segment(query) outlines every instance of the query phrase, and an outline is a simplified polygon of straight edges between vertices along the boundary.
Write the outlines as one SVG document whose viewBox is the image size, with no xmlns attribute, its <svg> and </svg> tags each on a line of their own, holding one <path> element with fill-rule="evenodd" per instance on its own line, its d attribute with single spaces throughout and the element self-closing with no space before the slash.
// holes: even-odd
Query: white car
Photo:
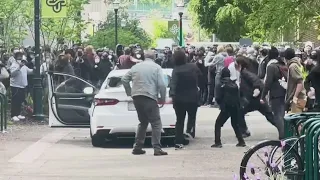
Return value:
<svg viewBox="0 0 320 180">
<path fill-rule="evenodd" d="M 95 87 L 91 84 L 78 77 L 60 73 L 49 73 L 48 77 L 49 81 L 49 125 L 52 127 L 90 127 L 90 133 L 92 140 L 92 145 L 98 147 L 104 145 L 105 139 L 124 138 L 133 138 L 139 123 L 136 111 L 131 98 L 127 96 L 121 82 L 121 77 L 126 74 L 129 70 L 112 70 L 101 86 L 100 90 Z M 175 126 L 176 116 L 170 100 L 168 97 L 169 92 L 169 88 L 167 88 L 167 102 L 163 105 L 159 105 L 163 129 L 161 134 L 165 138 L 174 138 L 175 132 Z M 172 69 L 163 69 L 164 79 L 167 85 L 170 84 Z M 147 137 L 151 137 L 151 126 L 149 125 L 147 132 Z"/>
</svg>

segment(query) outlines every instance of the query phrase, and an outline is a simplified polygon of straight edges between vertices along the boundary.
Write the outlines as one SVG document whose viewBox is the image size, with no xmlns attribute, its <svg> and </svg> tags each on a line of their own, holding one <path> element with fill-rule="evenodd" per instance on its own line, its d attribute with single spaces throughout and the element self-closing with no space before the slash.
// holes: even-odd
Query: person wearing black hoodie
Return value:
<svg viewBox="0 0 320 180">
<path fill-rule="evenodd" d="M 285 138 L 284 137 L 284 119 L 283 119 L 285 115 L 285 101 L 286 89 L 281 84 L 282 79 L 286 79 L 287 77 L 288 70 L 286 64 L 280 58 L 278 49 L 274 47 L 271 47 L 268 54 L 270 60 L 269 61 L 266 66 L 266 74 L 264 80 L 264 87 L 262 91 L 261 99 L 261 103 L 266 103 L 266 97 L 269 92 L 269 102 L 271 106 L 272 111 L 274 115 L 274 121 L 277 125 L 279 133 L 279 139 Z"/>
<path fill-rule="evenodd" d="M 244 118 L 246 113 L 252 112 L 257 110 L 258 111 L 265 116 L 268 121 L 273 125 L 276 127 L 278 127 L 276 123 L 274 121 L 274 117 L 271 109 L 267 103 L 261 103 L 261 92 L 263 89 L 263 83 L 256 74 L 253 73 L 248 70 L 247 69 L 251 61 L 247 59 L 248 58 L 242 56 L 237 56 L 236 61 L 237 67 L 240 72 L 240 79 L 241 77 L 240 86 L 240 92 L 242 112 L 241 118 L 239 122 L 240 129 L 242 130 L 244 138 L 245 137 L 247 137 L 251 135 L 249 131 Z"/>
<path fill-rule="evenodd" d="M 235 146 L 242 147 L 246 146 L 240 130 L 238 124 L 241 115 L 240 110 L 240 95 L 237 83 L 236 82 L 231 80 L 230 77 L 230 72 L 229 70 L 226 66 L 221 72 L 221 83 L 219 87 L 217 89 L 217 95 L 216 100 L 219 105 L 221 110 L 217 118 L 215 125 L 215 141 L 213 145 L 210 147 L 216 148 L 220 148 L 222 147 L 221 138 L 221 129 L 227 120 L 231 117 L 231 124 L 236 136 L 238 140 L 238 144 Z"/>
<path fill-rule="evenodd" d="M 314 111 L 319 112 L 320 110 L 320 50 L 317 50 L 316 53 L 317 54 L 311 55 L 311 60 L 312 58 L 315 62 L 316 60 L 316 65 L 312 68 L 310 72 L 306 78 L 305 83 L 305 87 L 308 92 L 312 91 L 311 90 L 311 87 L 314 88 L 315 101 L 311 111 Z"/>
</svg>

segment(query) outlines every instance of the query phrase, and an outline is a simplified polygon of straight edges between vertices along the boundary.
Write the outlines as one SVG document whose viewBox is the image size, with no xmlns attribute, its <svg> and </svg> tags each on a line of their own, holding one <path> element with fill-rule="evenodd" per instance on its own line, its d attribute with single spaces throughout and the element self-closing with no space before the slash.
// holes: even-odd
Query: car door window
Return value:
<svg viewBox="0 0 320 180">
<path fill-rule="evenodd" d="M 52 75 L 52 79 L 53 89 L 55 93 L 84 93 L 84 89 L 88 87 L 93 87 L 95 91 L 97 89 L 91 84 L 85 81 L 78 77 L 70 75 L 59 73 L 55 73 Z"/>
</svg>

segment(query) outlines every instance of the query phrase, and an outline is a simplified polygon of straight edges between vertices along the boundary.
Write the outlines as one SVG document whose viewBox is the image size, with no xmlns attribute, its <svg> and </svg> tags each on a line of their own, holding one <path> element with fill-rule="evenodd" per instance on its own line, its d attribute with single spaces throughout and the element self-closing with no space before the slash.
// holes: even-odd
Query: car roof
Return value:
<svg viewBox="0 0 320 180">
<path fill-rule="evenodd" d="M 125 75 L 130 69 L 122 69 L 120 70 L 113 70 L 109 73 L 108 77 L 116 77 Z M 164 74 L 172 76 L 171 75 L 173 69 L 162 69 Z"/>
</svg>

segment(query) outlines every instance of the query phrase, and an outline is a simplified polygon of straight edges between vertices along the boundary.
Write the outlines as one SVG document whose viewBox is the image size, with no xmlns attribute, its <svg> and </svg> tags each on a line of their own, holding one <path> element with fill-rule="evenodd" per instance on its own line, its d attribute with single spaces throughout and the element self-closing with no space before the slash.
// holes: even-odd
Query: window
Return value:
<svg viewBox="0 0 320 180">
<path fill-rule="evenodd" d="M 57 74 L 53 74 L 52 77 L 53 88 L 54 92 L 59 93 L 83 93 L 83 90 L 87 87 L 93 87 L 95 90 L 95 87 L 87 82 L 79 78 L 73 77 L 75 76 Z"/>
</svg>

